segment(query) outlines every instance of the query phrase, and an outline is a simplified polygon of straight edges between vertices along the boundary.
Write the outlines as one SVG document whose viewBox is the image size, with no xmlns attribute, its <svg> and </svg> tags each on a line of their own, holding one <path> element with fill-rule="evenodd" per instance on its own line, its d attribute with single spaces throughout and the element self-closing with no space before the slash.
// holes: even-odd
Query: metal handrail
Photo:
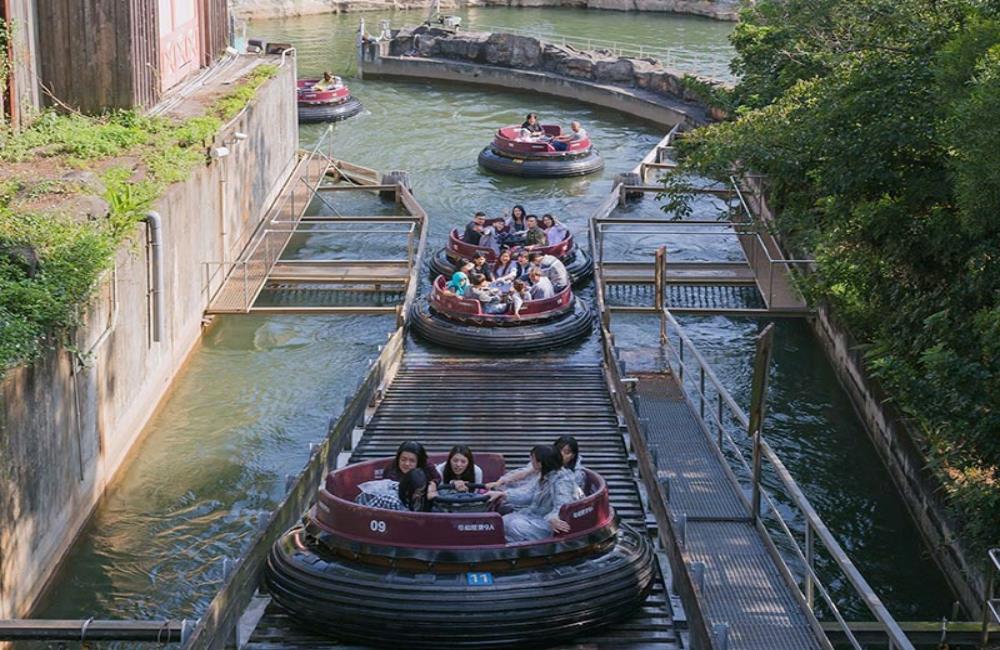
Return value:
<svg viewBox="0 0 1000 650">
<path fill-rule="evenodd" d="M 735 452 L 735 457 L 744 471 L 751 473 L 751 489 L 762 498 L 765 506 L 790 542 L 796 558 L 802 563 L 805 574 L 805 587 L 798 590 L 809 607 L 814 607 L 813 589 L 818 587 L 822 598 L 854 648 L 861 650 L 862 646 L 851 631 L 816 572 L 813 564 L 814 556 L 812 545 L 815 538 L 822 544 L 861 599 L 879 622 L 894 648 L 909 650 L 913 647 L 895 620 L 850 559 L 820 517 L 775 452 L 763 438 L 759 438 L 759 454 L 772 465 L 785 491 L 785 495 L 800 511 L 806 523 L 806 550 L 802 550 L 796 537 L 787 524 L 771 494 L 761 484 L 761 471 L 755 474 L 744 456 L 745 451 L 734 438 L 724 420 L 724 410 L 736 421 L 739 430 L 744 433 L 749 429 L 749 418 L 737 404 L 668 309 L 664 309 L 665 320 L 677 333 L 678 343 L 676 347 L 668 338 L 666 346 L 680 384 L 691 399 L 688 390 L 693 390 L 703 422 L 706 426 L 713 418 L 717 426 L 717 436 L 714 440 L 725 458 L 732 458 L 734 454 L 726 454 L 726 447 Z M 717 409 L 706 421 L 706 404 L 712 401 L 706 391 L 706 381 L 715 390 Z M 689 351 L 697 367 L 698 380 L 694 381 L 685 358 L 685 350 Z M 751 508 L 750 515 L 759 522 L 760 513 L 754 513 Z M 760 530 L 772 534 L 766 526 L 759 525 Z M 787 571 L 792 572 L 785 562 Z"/>
<path fill-rule="evenodd" d="M 984 602 L 982 618 L 981 647 L 987 647 L 990 635 L 990 616 L 995 622 L 1000 623 L 1000 598 L 995 598 L 995 592 L 998 576 L 1000 576 L 1000 548 L 993 548 L 988 550 L 987 555 L 988 560 L 991 565 L 987 567 L 987 583 L 984 595 Z"/>
</svg>

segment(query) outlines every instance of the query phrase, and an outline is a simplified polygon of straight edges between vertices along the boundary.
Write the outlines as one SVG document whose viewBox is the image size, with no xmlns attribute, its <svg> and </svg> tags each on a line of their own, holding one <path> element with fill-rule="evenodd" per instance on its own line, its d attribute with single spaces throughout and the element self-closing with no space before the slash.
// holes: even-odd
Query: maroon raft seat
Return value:
<svg viewBox="0 0 1000 650">
<path fill-rule="evenodd" d="M 314 515 L 316 523 L 330 534 L 357 543 L 420 549 L 457 549 L 518 547 L 547 543 L 543 540 L 507 545 L 505 539 L 501 514 L 495 512 L 473 513 L 421 513 L 380 509 L 353 503 L 359 492 L 358 485 L 381 476 L 388 463 L 392 462 L 391 458 L 363 462 L 329 473 L 320 491 Z M 606 483 L 600 475 L 587 470 L 586 496 L 560 508 L 560 517 L 570 525 L 570 531 L 554 537 L 562 541 L 583 537 L 612 523 L 614 515 L 609 502 Z M 490 482 L 502 475 L 505 465 L 501 454 L 480 453 L 476 459 L 484 474 L 484 481 Z M 435 463 L 444 461 L 448 454 L 431 454 L 428 461 Z"/>
<path fill-rule="evenodd" d="M 320 79 L 300 79 L 297 83 L 297 102 L 304 104 L 322 104 L 335 103 L 346 101 L 351 95 L 347 86 L 342 83 L 323 90 L 314 90 L 314 86 L 322 80 Z"/>
<path fill-rule="evenodd" d="M 465 242 L 462 238 L 459 229 L 453 229 L 450 234 L 447 249 L 450 257 L 454 259 L 471 259 L 478 253 L 482 253 L 486 258 L 488 263 L 492 264 L 496 262 L 497 256 L 496 252 L 491 248 L 473 245 Z M 574 246 L 573 234 L 567 232 L 567 237 L 561 241 L 551 245 L 531 247 L 530 251 L 552 255 L 558 258 L 563 258 Z M 511 247 L 512 251 L 516 251 L 526 247 L 517 245 Z"/>
<path fill-rule="evenodd" d="M 567 143 L 569 147 L 564 151 L 557 151 L 549 142 L 528 140 L 519 141 L 521 126 L 513 125 L 499 128 L 496 133 L 492 146 L 500 153 L 508 155 L 522 155 L 541 156 L 550 155 L 554 157 L 563 156 L 567 154 L 577 154 L 588 150 L 592 147 L 589 137 L 581 140 Z M 554 137 L 562 134 L 562 129 L 557 125 L 542 125 L 545 135 Z"/>
<path fill-rule="evenodd" d="M 435 311 L 445 316 L 466 317 L 473 317 L 487 321 L 514 323 L 525 323 L 546 319 L 572 308 L 574 299 L 571 287 L 567 287 L 552 297 L 547 299 L 526 301 L 521 309 L 519 318 L 510 313 L 498 314 L 485 314 L 481 309 L 481 303 L 473 298 L 463 298 L 445 290 L 445 276 L 439 276 L 434 280 L 430 303 Z"/>
</svg>

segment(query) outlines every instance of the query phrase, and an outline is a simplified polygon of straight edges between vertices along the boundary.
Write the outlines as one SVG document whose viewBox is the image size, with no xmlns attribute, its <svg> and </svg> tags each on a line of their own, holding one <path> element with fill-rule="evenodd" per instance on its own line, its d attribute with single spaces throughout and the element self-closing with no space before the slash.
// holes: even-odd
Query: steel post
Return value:
<svg viewBox="0 0 1000 650">
<path fill-rule="evenodd" d="M 753 441 L 752 472 L 752 484 L 751 515 L 754 521 L 758 520 L 760 514 L 761 488 L 761 462 L 762 458 L 761 437 L 768 384 L 768 372 L 772 353 L 774 324 L 770 323 L 757 338 L 756 353 L 752 385 L 748 432 Z"/>
</svg>

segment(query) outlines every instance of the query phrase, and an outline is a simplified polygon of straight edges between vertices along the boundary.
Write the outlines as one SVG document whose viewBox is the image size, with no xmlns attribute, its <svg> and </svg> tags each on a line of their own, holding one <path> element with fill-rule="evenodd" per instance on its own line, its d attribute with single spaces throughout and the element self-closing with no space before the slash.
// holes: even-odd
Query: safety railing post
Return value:
<svg viewBox="0 0 1000 650">
<path fill-rule="evenodd" d="M 757 338 L 756 353 L 752 385 L 748 432 L 753 442 L 753 449 L 751 474 L 752 482 L 751 515 L 756 524 L 760 514 L 761 488 L 762 428 L 765 409 L 768 379 L 768 372 L 772 350 L 774 326 L 771 322 Z"/>
<path fill-rule="evenodd" d="M 249 261 L 245 260 L 242 262 L 243 266 L 243 282 L 244 304 L 244 310 L 249 312 L 249 288 L 248 284 L 249 280 L 248 275 L 248 262 Z"/>
<path fill-rule="evenodd" d="M 655 253 L 655 264 L 654 275 L 655 293 L 654 306 L 659 314 L 660 326 L 660 341 L 661 345 L 665 343 L 667 339 L 666 328 L 666 316 L 664 296 L 665 296 L 666 268 L 666 250 L 665 246 L 660 246 Z"/>
<path fill-rule="evenodd" d="M 806 561 L 805 584 L 805 598 L 810 611 L 814 611 L 814 583 L 812 575 L 814 568 L 814 554 L 813 531 L 811 524 L 807 521 L 805 528 L 805 555 Z"/>
<path fill-rule="evenodd" d="M 717 388 L 717 407 L 718 425 L 719 427 L 717 444 L 720 451 L 723 449 L 723 437 L 724 433 L 723 414 L 723 400 L 721 392 L 720 393 Z"/>
<path fill-rule="evenodd" d="M 684 376 L 684 371 L 685 367 L 684 360 L 684 339 L 680 337 L 678 347 L 679 366 L 678 370 L 679 374 L 679 382 L 683 388 Z"/>
<path fill-rule="evenodd" d="M 706 398 L 705 393 L 705 367 L 699 364 L 699 405 L 700 417 L 704 422 L 705 416 L 705 402 Z"/>
<path fill-rule="evenodd" d="M 997 582 L 997 574 L 1000 573 L 1000 548 L 996 548 L 988 550 L 987 575 L 987 584 L 984 594 L 985 598 L 983 606 L 981 638 L 980 647 L 985 648 L 989 644 L 991 616 L 998 618 L 997 622 L 1000 623 L 1000 617 L 998 617 L 995 609 L 994 594 Z"/>
</svg>

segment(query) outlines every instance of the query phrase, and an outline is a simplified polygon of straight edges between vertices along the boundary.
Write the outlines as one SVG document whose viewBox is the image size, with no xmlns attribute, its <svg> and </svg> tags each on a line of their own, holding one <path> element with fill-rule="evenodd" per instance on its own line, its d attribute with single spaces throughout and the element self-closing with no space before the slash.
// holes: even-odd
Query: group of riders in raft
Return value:
<svg viewBox="0 0 1000 650">
<path fill-rule="evenodd" d="M 486 213 L 478 212 L 466 227 L 462 240 L 476 246 L 491 248 L 497 259 L 492 265 L 482 251 L 470 260 L 463 259 L 445 286 L 445 291 L 463 298 L 473 298 L 479 301 L 484 314 L 500 314 L 509 313 L 519 317 L 521 309 L 526 301 L 550 299 L 570 285 L 570 276 L 563 262 L 555 256 L 531 249 L 555 244 L 567 238 L 568 230 L 550 214 L 546 214 L 539 220 L 537 216 L 527 214 L 521 205 L 513 207 L 509 220 L 502 218 L 489 222 Z M 515 251 L 514 246 L 524 246 Z"/>
<path fill-rule="evenodd" d="M 558 517 L 562 506 L 583 498 L 587 477 L 580 459 L 578 443 L 573 436 L 561 436 L 551 445 L 537 445 L 531 449 L 531 462 L 522 468 L 508 472 L 493 482 L 483 484 L 483 470 L 476 465 L 472 450 L 466 445 L 453 446 L 445 461 L 436 465 L 429 463 L 424 445 L 414 441 L 403 442 L 379 479 L 361 484 L 355 502 L 370 507 L 392 510 L 418 512 L 440 511 L 435 505 L 439 484 L 461 493 L 475 491 L 488 497 L 492 510 L 502 514 L 506 543 L 540 540 L 571 530 L 569 524 Z"/>
</svg>

